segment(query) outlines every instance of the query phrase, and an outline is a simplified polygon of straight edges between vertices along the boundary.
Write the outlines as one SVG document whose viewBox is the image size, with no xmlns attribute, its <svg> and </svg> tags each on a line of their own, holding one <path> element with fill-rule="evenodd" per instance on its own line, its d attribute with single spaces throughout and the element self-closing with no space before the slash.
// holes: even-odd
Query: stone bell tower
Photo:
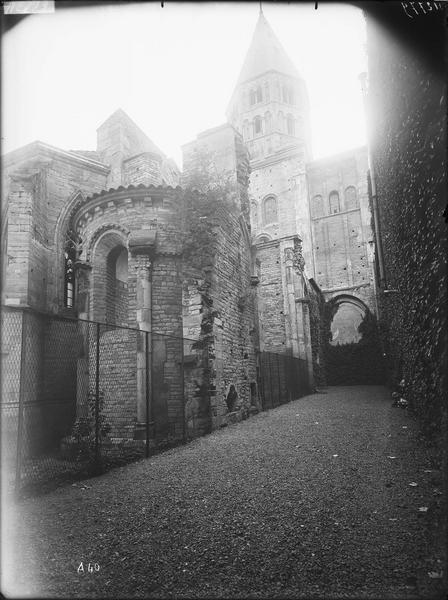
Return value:
<svg viewBox="0 0 448 600">
<path fill-rule="evenodd" d="M 305 82 L 283 48 L 261 10 L 256 28 L 227 110 L 227 120 L 242 135 L 249 152 L 251 170 L 249 192 L 251 238 L 254 245 L 254 279 L 257 283 L 257 300 L 260 319 L 259 334 L 260 350 L 290 355 L 306 361 L 311 384 L 312 371 L 309 314 L 307 303 L 307 276 L 313 272 L 309 208 L 306 178 L 306 163 L 311 160 L 311 151 L 308 96 Z"/>
<path fill-rule="evenodd" d="M 251 161 L 251 176 L 249 192 L 251 203 L 251 229 L 255 242 L 272 240 L 298 234 L 302 240 L 306 271 L 312 274 L 312 259 L 310 225 L 305 169 L 305 164 L 311 160 L 311 140 L 309 114 L 309 104 L 306 84 L 276 36 L 261 10 L 256 28 L 227 110 L 227 119 L 242 135 L 249 152 Z"/>
<path fill-rule="evenodd" d="M 306 86 L 298 71 L 286 53 L 261 10 L 258 21 L 248 52 L 227 110 L 228 121 L 242 134 L 250 152 L 252 159 L 260 159 L 274 154 L 280 150 L 294 146 L 302 146 L 305 152 L 305 160 L 309 161 L 311 157 L 309 121 L 309 105 Z"/>
</svg>

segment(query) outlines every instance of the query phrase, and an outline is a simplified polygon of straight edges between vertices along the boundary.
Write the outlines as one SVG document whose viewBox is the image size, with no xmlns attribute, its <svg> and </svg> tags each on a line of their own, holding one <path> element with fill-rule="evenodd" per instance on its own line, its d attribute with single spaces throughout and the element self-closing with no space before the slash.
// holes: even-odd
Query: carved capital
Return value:
<svg viewBox="0 0 448 600">
<path fill-rule="evenodd" d="M 141 229 L 130 232 L 128 241 L 128 245 L 131 255 L 140 255 L 153 256 L 155 252 L 157 231 L 154 229 Z"/>
<path fill-rule="evenodd" d="M 294 263 L 294 253 L 293 248 L 289 247 L 284 249 L 284 254 L 286 267 L 292 267 Z"/>
</svg>

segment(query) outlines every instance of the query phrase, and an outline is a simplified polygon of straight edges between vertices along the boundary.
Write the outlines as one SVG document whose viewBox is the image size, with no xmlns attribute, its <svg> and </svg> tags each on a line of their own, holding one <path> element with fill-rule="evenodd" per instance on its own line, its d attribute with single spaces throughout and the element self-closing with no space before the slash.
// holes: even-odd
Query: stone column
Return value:
<svg viewBox="0 0 448 600">
<path fill-rule="evenodd" d="M 312 387 L 313 378 L 312 356 L 308 300 L 305 296 L 304 275 L 304 260 L 302 254 L 301 239 L 297 236 L 284 239 L 281 243 L 282 253 L 281 257 L 282 265 L 282 279 L 284 294 L 284 302 L 286 322 L 286 346 L 293 356 L 306 361 L 309 381 Z"/>
<path fill-rule="evenodd" d="M 140 424 L 146 424 L 146 350 L 148 350 L 148 364 L 151 371 L 152 358 L 151 353 L 152 341 L 151 337 L 152 329 L 151 274 L 152 264 L 148 256 L 140 255 L 136 257 L 138 263 L 135 267 L 137 272 L 136 291 L 136 318 L 138 326 L 142 333 L 138 335 L 137 346 L 137 422 Z M 151 377 L 151 372 L 149 374 L 148 380 L 150 383 Z M 146 339 L 148 343 L 148 349 L 146 349 Z"/>
<path fill-rule="evenodd" d="M 283 254 L 282 263 L 284 260 L 285 278 L 284 284 L 285 292 L 285 297 L 284 301 L 286 322 L 285 321 L 286 333 L 286 347 L 290 350 L 292 355 L 300 358 L 304 358 L 303 349 L 303 336 L 300 336 L 300 326 L 295 303 L 295 288 L 298 286 L 296 281 L 297 276 L 293 269 L 293 260 L 294 256 L 292 247 L 286 247 Z"/>
<path fill-rule="evenodd" d="M 294 241 L 293 258 L 293 262 L 297 277 L 295 289 L 295 299 L 299 339 L 299 357 L 306 360 L 307 366 L 309 386 L 313 389 L 314 383 L 314 379 L 312 359 L 311 334 L 310 327 L 309 304 L 309 300 L 305 295 L 305 288 L 303 280 L 304 267 L 305 263 L 302 254 L 301 240 L 295 237 Z"/>
<path fill-rule="evenodd" d="M 152 358 L 152 288 L 151 274 L 156 242 L 156 230 L 142 229 L 131 232 L 128 243 L 130 253 L 134 260 L 134 268 L 136 272 L 136 319 L 138 328 L 143 332 L 138 335 L 137 346 L 137 425 L 135 437 L 143 440 L 146 436 L 146 420 L 152 416 L 147 414 L 147 381 L 148 383 L 149 409 L 151 414 L 152 399 L 151 394 Z"/>
<path fill-rule="evenodd" d="M 92 268 L 90 264 L 80 261 L 76 261 L 74 265 L 76 276 L 76 307 L 78 318 L 88 320 L 90 313 L 90 298 L 91 272 Z"/>
<path fill-rule="evenodd" d="M 89 341 L 94 338 L 94 324 L 86 322 L 89 318 L 90 300 L 91 270 L 91 265 L 81 261 L 76 261 L 74 265 L 76 282 L 75 300 L 76 304 L 76 311 L 79 319 L 78 324 L 78 335 L 79 342 L 77 364 L 77 385 L 76 389 L 77 401 L 77 416 L 88 417 L 89 369 L 90 359 L 89 355 L 90 347 Z"/>
</svg>

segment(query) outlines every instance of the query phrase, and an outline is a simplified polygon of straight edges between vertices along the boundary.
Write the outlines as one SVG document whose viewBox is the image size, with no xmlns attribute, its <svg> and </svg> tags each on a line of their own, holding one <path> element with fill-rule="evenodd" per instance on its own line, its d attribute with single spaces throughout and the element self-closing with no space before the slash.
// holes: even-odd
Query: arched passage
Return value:
<svg viewBox="0 0 448 600">
<path fill-rule="evenodd" d="M 325 354 L 327 381 L 330 385 L 378 384 L 383 382 L 383 368 L 376 319 L 367 306 L 358 298 L 348 295 L 340 295 L 328 301 L 327 305 L 328 315 L 328 343 Z"/>
<path fill-rule="evenodd" d="M 346 295 L 342 295 L 332 299 L 329 303 L 332 315 L 330 326 L 331 336 L 330 345 L 339 345 L 359 342 L 362 336 L 359 331 L 359 327 L 368 311 L 367 306 L 360 300 L 352 296 Z"/>
</svg>

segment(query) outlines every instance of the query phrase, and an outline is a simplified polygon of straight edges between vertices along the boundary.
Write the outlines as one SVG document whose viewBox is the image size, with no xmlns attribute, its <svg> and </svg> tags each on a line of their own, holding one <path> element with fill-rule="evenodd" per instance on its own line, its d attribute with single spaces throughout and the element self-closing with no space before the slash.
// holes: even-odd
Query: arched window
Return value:
<svg viewBox="0 0 448 600">
<path fill-rule="evenodd" d="M 339 195 L 337 191 L 333 191 L 330 193 L 329 200 L 330 214 L 340 213 L 340 202 Z"/>
<path fill-rule="evenodd" d="M 262 134 L 262 121 L 261 117 L 257 116 L 254 119 L 253 123 L 254 127 L 254 136 L 257 136 Z"/>
<path fill-rule="evenodd" d="M 272 130 L 272 117 L 270 112 L 269 111 L 265 113 L 265 131 L 266 133 L 270 133 Z"/>
<path fill-rule="evenodd" d="M 277 199 L 273 196 L 269 196 L 264 200 L 263 205 L 263 220 L 265 224 L 278 222 Z"/>
<path fill-rule="evenodd" d="M 128 253 L 125 247 L 118 246 L 109 253 L 106 260 L 106 321 L 111 324 L 127 325 L 128 319 Z"/>
<path fill-rule="evenodd" d="M 346 188 L 345 193 L 345 209 L 347 210 L 354 209 L 359 207 L 356 188 L 354 186 L 350 186 Z"/>
<path fill-rule="evenodd" d="M 249 101 L 250 105 L 254 105 L 256 102 L 256 91 L 255 89 L 251 89 L 249 95 Z"/>
<path fill-rule="evenodd" d="M 74 265 L 74 261 L 71 257 L 69 252 L 65 251 L 65 276 L 64 299 L 64 303 L 66 308 L 73 308 L 74 300 L 74 286 L 75 280 Z"/>
<path fill-rule="evenodd" d="M 288 114 L 287 117 L 287 131 L 288 135 L 295 135 L 295 124 L 293 116 L 290 114 Z"/>
<path fill-rule="evenodd" d="M 278 114 L 278 130 L 282 133 L 283 133 L 285 129 L 284 122 L 284 116 L 282 111 L 281 110 Z"/>
<path fill-rule="evenodd" d="M 67 308 L 73 308 L 74 304 L 75 278 L 75 270 L 74 265 L 78 255 L 78 251 L 81 246 L 81 239 L 77 233 L 70 229 L 67 233 L 64 249 L 64 306 Z"/>
<path fill-rule="evenodd" d="M 259 102 L 257 103 L 262 102 L 262 90 L 261 86 L 257 86 L 256 91 L 256 101 Z"/>
<path fill-rule="evenodd" d="M 265 101 L 268 102 L 269 102 L 270 97 L 269 82 L 265 82 L 264 86 L 265 88 Z"/>
<path fill-rule="evenodd" d="M 324 215 L 323 204 L 323 198 L 321 195 L 317 195 L 312 198 L 311 203 L 311 212 L 312 218 L 315 218 L 320 217 Z"/>
</svg>

